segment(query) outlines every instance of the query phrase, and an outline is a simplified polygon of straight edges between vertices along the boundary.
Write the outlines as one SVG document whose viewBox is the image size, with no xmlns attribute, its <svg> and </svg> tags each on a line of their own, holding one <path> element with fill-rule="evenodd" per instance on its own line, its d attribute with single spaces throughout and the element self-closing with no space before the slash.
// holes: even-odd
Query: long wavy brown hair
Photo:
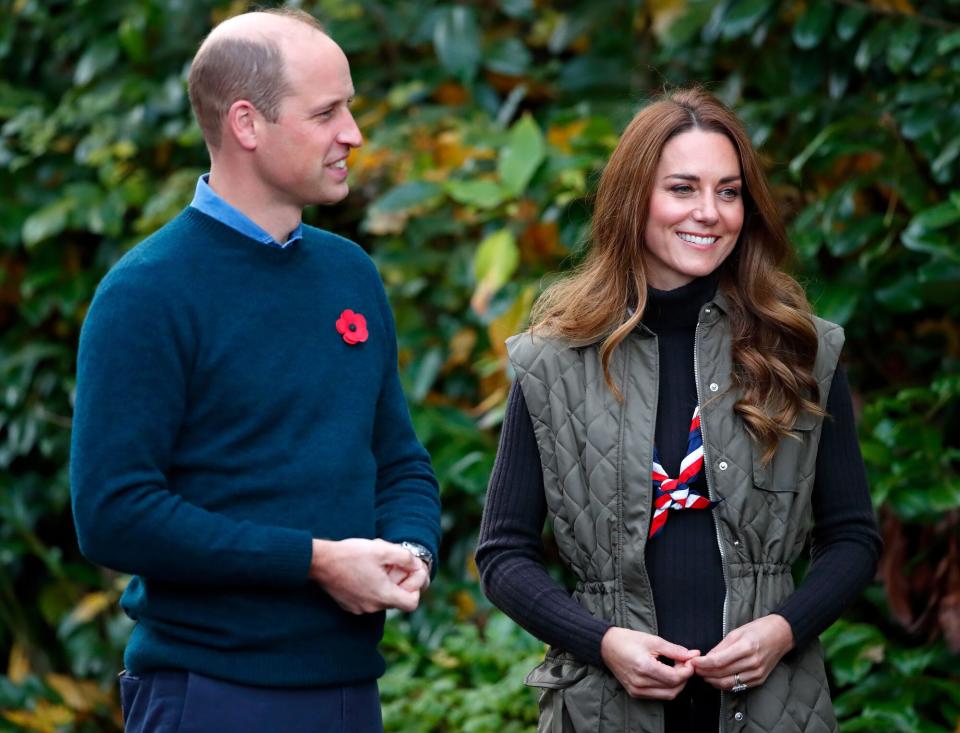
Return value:
<svg viewBox="0 0 960 733">
<path fill-rule="evenodd" d="M 769 462 L 781 438 L 789 436 L 797 417 L 804 412 L 823 416 L 818 386 L 813 376 L 818 339 L 809 304 L 800 285 L 781 269 L 791 251 L 782 221 L 757 156 L 741 123 L 733 112 L 702 88 L 684 88 L 667 94 L 638 112 L 628 125 L 601 176 L 595 202 L 590 247 L 582 263 L 548 288 L 533 307 L 532 331 L 555 336 L 579 346 L 599 343 L 606 383 L 619 400 L 623 398 L 610 373 L 610 359 L 616 348 L 641 320 L 646 306 L 647 284 L 643 239 L 656 171 L 663 148 L 676 135 L 694 129 L 725 134 L 738 152 L 743 182 L 744 222 L 736 247 L 719 268 L 719 286 L 727 297 L 732 334 L 733 383 L 740 395 L 734 407 Z"/>
</svg>

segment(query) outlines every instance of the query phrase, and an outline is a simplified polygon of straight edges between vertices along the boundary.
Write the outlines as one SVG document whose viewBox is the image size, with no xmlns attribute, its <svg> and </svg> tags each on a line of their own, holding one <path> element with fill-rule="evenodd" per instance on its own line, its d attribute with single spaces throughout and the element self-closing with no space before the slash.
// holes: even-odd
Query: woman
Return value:
<svg viewBox="0 0 960 733">
<path fill-rule="evenodd" d="M 838 365 L 843 329 L 814 317 L 799 284 L 779 269 L 790 251 L 783 224 L 743 125 L 722 103 L 700 89 L 676 91 L 638 112 L 624 133 L 601 178 L 594 213 L 591 248 L 581 267 L 546 291 L 535 306 L 531 331 L 507 341 L 517 380 L 511 390 L 476 559 L 487 596 L 525 628 L 551 645 L 545 661 L 528 676 L 528 684 L 542 688 L 540 731 L 835 731 L 818 635 L 871 580 L 881 548 L 857 443 L 847 380 Z M 549 515 L 562 562 L 576 580 L 572 598 L 545 570 L 541 530 Z M 813 561 L 805 579 L 795 590 L 791 570 L 810 535 Z"/>
</svg>

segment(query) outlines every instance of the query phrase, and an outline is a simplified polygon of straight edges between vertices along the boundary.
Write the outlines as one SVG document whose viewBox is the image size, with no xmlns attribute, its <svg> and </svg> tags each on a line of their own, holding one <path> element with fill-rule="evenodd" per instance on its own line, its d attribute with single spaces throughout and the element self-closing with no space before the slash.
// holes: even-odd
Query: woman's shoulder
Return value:
<svg viewBox="0 0 960 733">
<path fill-rule="evenodd" d="M 578 359 L 581 349 L 576 347 L 567 341 L 556 336 L 528 330 L 510 337 L 506 341 L 508 356 L 513 365 L 526 371 L 532 368 L 537 362 Z"/>
</svg>

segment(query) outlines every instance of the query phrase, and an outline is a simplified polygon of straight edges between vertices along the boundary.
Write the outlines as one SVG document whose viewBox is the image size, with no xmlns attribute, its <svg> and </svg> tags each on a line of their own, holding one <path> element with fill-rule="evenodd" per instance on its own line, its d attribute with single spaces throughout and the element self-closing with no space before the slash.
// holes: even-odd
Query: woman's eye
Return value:
<svg viewBox="0 0 960 733">
<path fill-rule="evenodd" d="M 683 194 L 692 192 L 692 187 L 686 184 L 679 184 L 671 187 L 671 191 L 675 193 Z"/>
<path fill-rule="evenodd" d="M 724 189 L 720 192 L 721 197 L 728 200 L 733 200 L 739 197 L 740 193 L 738 189 L 732 188 Z"/>
</svg>

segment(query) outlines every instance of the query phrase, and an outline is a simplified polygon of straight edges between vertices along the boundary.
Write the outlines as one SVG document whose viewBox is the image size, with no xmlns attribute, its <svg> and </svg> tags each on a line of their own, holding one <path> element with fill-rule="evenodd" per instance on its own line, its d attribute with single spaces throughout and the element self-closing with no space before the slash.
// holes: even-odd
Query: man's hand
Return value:
<svg viewBox="0 0 960 733">
<path fill-rule="evenodd" d="M 419 603 L 419 590 L 422 584 L 414 586 L 424 563 L 401 546 L 382 540 L 350 539 L 335 541 L 314 539 L 310 578 L 318 582 L 344 610 L 356 614 L 371 613 L 391 608 L 413 611 Z M 399 584 L 392 579 L 393 574 L 401 574 L 409 581 Z"/>
<path fill-rule="evenodd" d="M 731 690 L 738 682 L 753 687 L 763 684 L 776 664 L 794 645 L 792 630 L 786 619 L 777 614 L 771 614 L 757 619 L 735 629 L 707 654 L 692 661 L 696 673 L 711 685 L 721 690 Z"/>
<path fill-rule="evenodd" d="M 429 587 L 430 581 L 430 577 L 427 564 L 421 558 L 416 558 L 418 567 L 412 573 L 405 567 L 393 566 L 388 571 L 388 577 L 396 584 L 402 588 L 409 591 L 422 591 Z"/>
<path fill-rule="evenodd" d="M 631 697 L 662 700 L 669 700 L 676 697 L 694 672 L 691 660 L 699 655 L 699 650 L 689 650 L 654 635 L 618 627 L 611 627 L 602 638 L 601 653 L 605 664 L 621 683 Z M 659 661 L 659 656 L 674 660 L 674 666 L 670 666 Z"/>
</svg>

